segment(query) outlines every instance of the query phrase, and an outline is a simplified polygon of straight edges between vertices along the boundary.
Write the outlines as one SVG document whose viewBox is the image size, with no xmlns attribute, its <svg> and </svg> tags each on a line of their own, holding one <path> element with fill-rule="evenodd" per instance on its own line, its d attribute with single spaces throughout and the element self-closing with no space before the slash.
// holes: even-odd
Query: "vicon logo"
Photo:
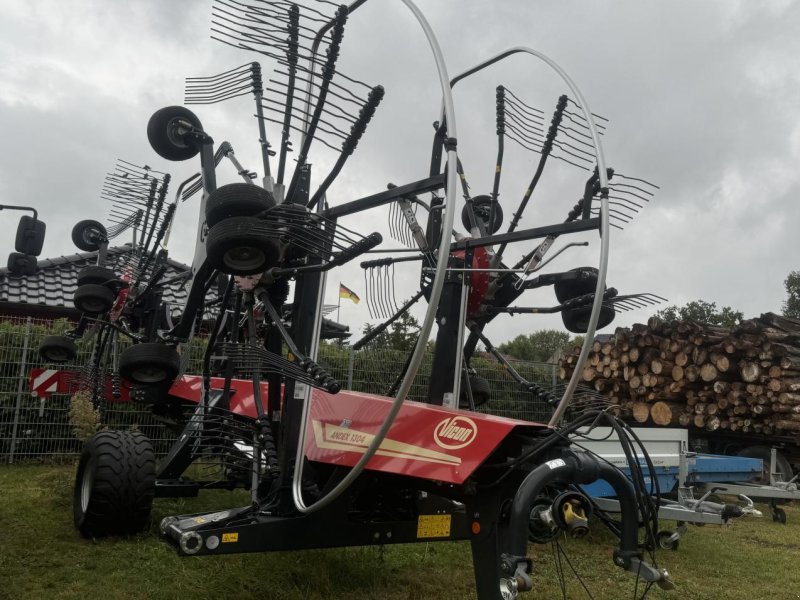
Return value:
<svg viewBox="0 0 800 600">
<path fill-rule="evenodd" d="M 477 436 L 478 429 L 475 423 L 472 419 L 461 416 L 454 416 L 441 421 L 436 427 L 434 431 L 434 440 L 436 444 L 445 449 L 457 449 L 465 447 L 474 441 Z"/>
</svg>

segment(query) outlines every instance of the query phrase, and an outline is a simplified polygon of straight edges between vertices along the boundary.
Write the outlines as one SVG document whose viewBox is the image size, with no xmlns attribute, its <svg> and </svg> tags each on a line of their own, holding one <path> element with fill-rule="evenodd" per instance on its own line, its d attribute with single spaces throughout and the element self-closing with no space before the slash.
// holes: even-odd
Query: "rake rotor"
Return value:
<svg viewBox="0 0 800 600">
<path fill-rule="evenodd" d="M 295 150 L 294 138 L 299 138 L 295 168 L 287 187 L 286 197 L 291 198 L 296 194 L 309 154 L 312 142 L 316 140 L 340 154 L 340 159 L 309 202 L 309 206 L 316 205 L 357 144 L 383 95 L 383 87 L 370 85 L 341 73 L 336 67 L 348 13 L 347 7 L 321 1 L 299 4 L 276 1 L 253 4 L 231 0 L 215 0 L 212 17 L 212 38 L 228 45 L 257 52 L 276 61 L 277 67 L 268 82 L 270 88 L 264 97 L 257 96 L 257 117 L 263 133 L 267 122 L 281 127 L 276 184 L 284 185 L 287 155 Z M 234 70 L 232 74 L 223 74 L 213 82 L 226 90 L 226 98 L 243 93 L 240 73 Z M 318 64 L 317 46 L 324 42 L 324 60 Z M 328 26 L 321 38 L 316 35 L 320 22 Z M 207 92 L 217 89 L 206 86 L 203 97 L 215 97 Z M 262 144 L 269 145 L 262 133 Z"/>
</svg>

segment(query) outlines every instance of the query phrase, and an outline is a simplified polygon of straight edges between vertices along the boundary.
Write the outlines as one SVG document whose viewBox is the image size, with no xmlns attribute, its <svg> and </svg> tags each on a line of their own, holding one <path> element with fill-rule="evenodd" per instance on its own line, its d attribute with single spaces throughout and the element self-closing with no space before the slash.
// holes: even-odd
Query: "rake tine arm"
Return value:
<svg viewBox="0 0 800 600">
<path fill-rule="evenodd" d="M 293 4 L 289 12 L 289 22 L 286 29 L 289 33 L 288 44 L 286 52 L 288 65 L 288 79 L 286 96 L 287 98 L 282 127 L 277 179 L 278 184 L 283 184 L 286 158 L 291 145 L 289 140 L 291 119 L 292 102 L 295 91 L 298 54 L 299 10 L 296 4 Z"/>
<path fill-rule="evenodd" d="M 531 181 L 509 226 L 508 233 L 513 232 L 516 228 L 531 196 L 537 185 L 541 176 L 548 157 L 552 149 L 552 145 L 557 133 L 563 111 L 566 105 L 567 97 L 562 95 L 559 100 L 549 128 L 547 138 L 544 143 L 541 154 L 538 166 Z M 498 265 L 503 254 L 507 244 L 503 243 L 495 254 L 494 261 Z"/>
<path fill-rule="evenodd" d="M 322 83 L 319 90 L 316 107 L 307 128 L 297 160 L 297 164 L 285 198 L 291 199 L 296 191 L 302 169 L 305 165 L 309 150 L 315 134 L 324 105 L 326 101 L 327 93 L 331 81 L 335 73 L 335 68 L 338 58 L 348 13 L 347 8 L 343 5 L 336 11 L 336 18 L 331 35 L 331 42 L 327 51 L 327 60 L 322 69 Z"/>
<path fill-rule="evenodd" d="M 494 223 L 494 204 L 498 202 L 499 194 L 499 189 L 504 153 L 505 117 L 505 103 L 506 99 L 504 87 L 501 85 L 496 87 L 496 129 L 498 149 L 496 159 L 496 164 L 491 197 L 493 201 L 490 210 L 489 223 Z"/>
<path fill-rule="evenodd" d="M 373 329 L 367 334 L 355 343 L 352 346 L 353 350 L 358 351 L 380 334 L 403 314 L 409 310 L 424 294 L 424 290 L 420 290 L 410 299 L 403 304 L 393 315 Z"/>
<path fill-rule="evenodd" d="M 312 211 L 343 167 L 346 161 L 354 152 L 360 139 L 365 131 L 384 95 L 384 88 L 376 85 L 369 93 L 368 97 L 349 133 L 342 145 L 342 150 L 333 168 L 310 200 L 307 206 Z"/>
<path fill-rule="evenodd" d="M 152 210 L 158 184 L 157 180 L 153 179 L 151 183 L 149 194 L 147 201 L 147 206 L 142 226 L 142 232 L 140 240 L 140 246 L 143 246 L 145 233 L 147 229 L 151 210 Z"/>
<path fill-rule="evenodd" d="M 321 386 L 331 393 L 337 393 L 341 388 L 341 384 L 300 350 L 283 324 L 280 316 L 275 308 L 269 299 L 269 295 L 267 290 L 262 288 L 258 288 L 254 291 L 260 302 L 262 302 L 272 322 L 279 334 L 286 344 L 292 354 L 296 357 L 299 366 Z"/>
<path fill-rule="evenodd" d="M 154 258 L 160 243 L 171 227 L 172 219 L 176 209 L 176 204 L 174 202 L 168 206 L 160 228 L 156 237 L 155 243 L 140 269 L 140 273 L 143 274 L 147 269 Z"/>
<path fill-rule="evenodd" d="M 484 345 L 486 349 L 504 368 L 509 375 L 521 386 L 549 403 L 553 403 L 555 399 L 552 394 L 539 385 L 524 378 L 499 351 L 483 333 L 480 327 L 476 325 L 472 325 L 469 327 L 471 335 L 475 335 Z"/>
<path fill-rule="evenodd" d="M 171 177 L 168 173 L 167 175 L 165 175 L 159 190 L 158 197 L 155 209 L 153 222 L 148 232 L 148 236 L 146 241 L 142 248 L 143 253 L 147 253 L 155 231 L 158 222 L 158 218 L 161 214 Z"/>
</svg>

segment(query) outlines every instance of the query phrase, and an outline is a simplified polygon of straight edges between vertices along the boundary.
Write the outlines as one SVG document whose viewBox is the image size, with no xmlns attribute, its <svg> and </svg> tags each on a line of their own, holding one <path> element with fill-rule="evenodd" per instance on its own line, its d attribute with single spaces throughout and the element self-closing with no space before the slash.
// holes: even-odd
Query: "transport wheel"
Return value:
<svg viewBox="0 0 800 600">
<path fill-rule="evenodd" d="M 772 517 L 773 521 L 783 524 L 787 524 L 787 516 L 785 511 L 781 508 L 777 507 L 772 507 Z"/>
<path fill-rule="evenodd" d="M 567 272 L 574 272 L 579 274 L 578 279 L 557 281 L 554 285 L 554 292 L 559 303 L 594 292 L 596 288 L 598 271 L 595 267 L 578 267 Z"/>
<path fill-rule="evenodd" d="M 770 480 L 771 448 L 764 446 L 750 446 L 739 451 L 738 456 L 761 459 L 763 463 L 762 476 L 754 482 L 764 485 L 769 484 Z M 781 452 L 777 452 L 776 461 L 776 470 L 784 482 L 791 480 L 792 476 L 792 469 L 790 464 Z"/>
<path fill-rule="evenodd" d="M 76 347 L 73 340 L 65 336 L 46 336 L 41 343 L 39 347 L 39 354 L 45 361 L 55 363 L 64 363 L 74 359 L 77 353 Z"/>
<path fill-rule="evenodd" d="M 564 310 L 561 314 L 564 325 L 570 332 L 577 333 L 586 333 L 591 313 L 591 306 L 578 308 L 569 310 Z M 603 328 L 610 324 L 614 319 L 616 315 L 615 310 L 612 306 L 601 306 L 599 319 L 597 325 L 598 330 Z"/>
<path fill-rule="evenodd" d="M 41 253 L 45 236 L 46 227 L 45 223 L 27 215 L 23 215 L 20 220 L 15 239 L 15 250 L 26 255 L 39 256 Z"/>
<path fill-rule="evenodd" d="M 489 217 L 492 205 L 492 201 L 490 195 L 480 195 L 472 199 L 474 215 L 478 218 L 482 218 L 486 225 L 487 233 L 491 235 L 495 233 L 500 229 L 503 219 L 503 212 L 499 203 L 494 203 L 494 209 L 493 222 L 491 227 L 488 226 Z M 468 212 L 465 204 L 461 214 L 462 224 L 467 231 L 470 231 L 470 226 Z"/>
<path fill-rule="evenodd" d="M 37 261 L 35 257 L 17 252 L 13 252 L 8 255 L 7 267 L 10 274 L 18 276 L 27 276 L 34 275 L 37 270 Z"/>
<path fill-rule="evenodd" d="M 73 495 L 73 512 L 75 526 L 84 537 L 101 537 L 111 535 L 131 535 L 147 530 L 155 489 L 155 459 L 151 442 L 140 432 L 110 430 L 98 432 L 88 439 L 82 451 L 77 471 Z"/>
<path fill-rule="evenodd" d="M 490 384 L 485 378 L 471 374 L 469 377 L 469 382 L 472 393 L 474 405 L 476 408 L 488 402 L 491 392 Z M 462 391 L 460 404 L 460 408 L 469 408 L 469 403 L 465 387 L 465 383 L 462 376 Z"/>
<path fill-rule="evenodd" d="M 679 546 L 679 540 L 673 538 L 673 532 L 669 531 L 660 531 L 657 535 L 657 544 L 660 549 L 668 550 L 677 551 Z"/>
<path fill-rule="evenodd" d="M 257 185 L 242 183 L 233 183 L 218 188 L 209 195 L 206 206 L 206 222 L 209 228 L 227 218 L 234 217 L 250 217 L 275 206 L 275 200 L 271 193 Z"/>
<path fill-rule="evenodd" d="M 258 231 L 258 226 L 262 223 L 259 219 L 252 217 L 233 217 L 224 220 L 210 229 L 206 241 L 206 250 L 208 259 L 214 267 L 223 273 L 237 275 L 249 275 L 263 272 L 276 265 L 279 257 L 279 248 L 275 241 Z"/>
<path fill-rule="evenodd" d="M 111 281 L 116 281 L 118 278 L 116 274 L 113 270 L 104 267 L 94 266 L 87 266 L 79 271 L 77 279 L 78 286 L 82 286 L 86 284 L 91 284 L 104 285 Z"/>
<path fill-rule="evenodd" d="M 82 312 L 90 315 L 94 315 L 106 312 L 112 308 L 116 297 L 115 293 L 107 287 L 96 284 L 86 284 L 77 288 L 74 294 L 74 304 L 76 308 Z"/>
<path fill-rule="evenodd" d="M 73 227 L 71 235 L 73 243 L 81 250 L 89 252 L 96 251 L 100 248 L 101 242 L 105 241 L 107 236 L 107 232 L 104 226 L 99 222 L 92 220 L 84 220 L 79 222 Z"/>
<path fill-rule="evenodd" d="M 148 139 L 153 150 L 163 158 L 173 161 L 183 161 L 193 157 L 200 152 L 200 146 L 195 136 L 191 134 L 192 130 L 202 130 L 202 124 L 198 118 L 193 112 L 182 106 L 171 106 L 160 109 L 153 114 L 148 122 L 147 131 Z"/>
<path fill-rule="evenodd" d="M 135 384 L 148 386 L 160 384 L 174 379 L 180 370 L 180 356 L 174 347 L 158 343 L 142 343 L 131 346 L 122 352 L 119 359 L 119 375 Z"/>
</svg>

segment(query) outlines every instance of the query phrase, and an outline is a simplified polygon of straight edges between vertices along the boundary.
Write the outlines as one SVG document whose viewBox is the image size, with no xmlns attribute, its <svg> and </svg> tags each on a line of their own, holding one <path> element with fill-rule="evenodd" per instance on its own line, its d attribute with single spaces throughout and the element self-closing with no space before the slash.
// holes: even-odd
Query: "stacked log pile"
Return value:
<svg viewBox="0 0 800 600">
<path fill-rule="evenodd" d="M 610 341 L 596 341 L 581 374 L 583 383 L 607 397 L 611 404 L 620 405 L 638 423 L 734 431 L 749 433 L 790 435 L 800 431 L 800 320 L 768 313 L 730 329 L 684 321 L 665 322 L 653 317 L 646 324 L 637 324 L 630 328 L 618 328 Z M 569 378 L 575 368 L 580 350 L 578 346 L 561 358 L 559 369 L 561 379 Z"/>
</svg>

